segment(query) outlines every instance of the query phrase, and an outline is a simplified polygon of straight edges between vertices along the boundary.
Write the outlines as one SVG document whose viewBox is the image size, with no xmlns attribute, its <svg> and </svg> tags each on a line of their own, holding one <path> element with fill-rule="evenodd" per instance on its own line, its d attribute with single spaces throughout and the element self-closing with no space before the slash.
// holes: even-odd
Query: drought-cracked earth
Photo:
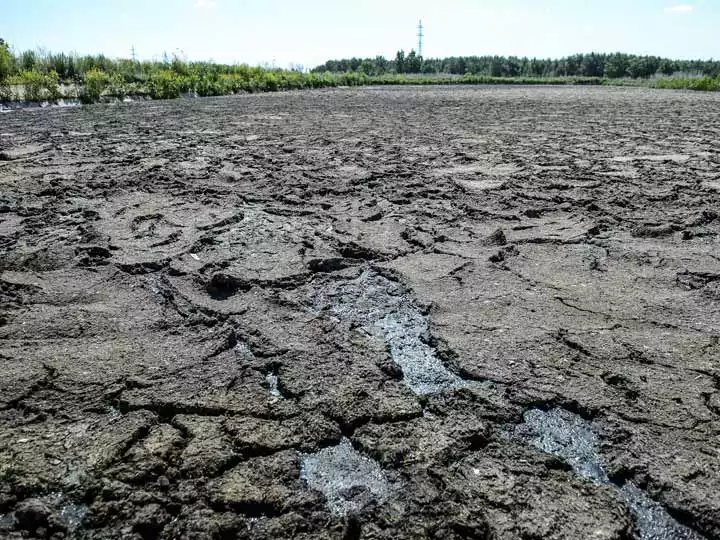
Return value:
<svg viewBox="0 0 720 540">
<path fill-rule="evenodd" d="M 620 88 L 406 88 L 351 89 L 19 111 L 0 117 L 0 538 L 107 539 L 286 538 L 711 539 L 720 537 L 720 95 Z"/>
</svg>

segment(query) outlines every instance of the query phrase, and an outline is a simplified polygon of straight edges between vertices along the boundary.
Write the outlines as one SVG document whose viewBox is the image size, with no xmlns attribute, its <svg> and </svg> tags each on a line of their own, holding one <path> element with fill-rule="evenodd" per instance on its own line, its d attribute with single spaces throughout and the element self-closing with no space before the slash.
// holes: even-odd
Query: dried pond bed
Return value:
<svg viewBox="0 0 720 540">
<path fill-rule="evenodd" d="M 720 260 L 716 243 L 720 229 L 720 96 L 617 88 L 512 88 L 369 88 L 13 112 L 0 116 L 0 511 L 0 536 L 12 538 L 419 538 L 720 538 L 720 312 Z"/>
</svg>

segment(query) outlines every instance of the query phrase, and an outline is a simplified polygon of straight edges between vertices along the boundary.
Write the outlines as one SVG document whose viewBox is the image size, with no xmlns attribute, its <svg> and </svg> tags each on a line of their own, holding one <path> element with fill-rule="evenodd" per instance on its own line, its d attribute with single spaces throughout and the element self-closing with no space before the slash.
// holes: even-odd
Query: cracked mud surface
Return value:
<svg viewBox="0 0 720 540">
<path fill-rule="evenodd" d="M 370 88 L 16 112 L 0 118 L 0 538 L 376 538 L 720 539 L 720 96 L 620 88 L 516 88 Z"/>
</svg>

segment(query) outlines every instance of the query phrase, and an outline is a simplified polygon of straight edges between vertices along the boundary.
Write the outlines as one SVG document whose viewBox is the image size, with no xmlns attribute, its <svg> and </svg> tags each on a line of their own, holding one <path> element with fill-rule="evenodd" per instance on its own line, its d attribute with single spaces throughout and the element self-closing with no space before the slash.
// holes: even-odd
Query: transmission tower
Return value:
<svg viewBox="0 0 720 540">
<path fill-rule="evenodd" d="M 134 64 L 136 61 L 136 51 L 134 45 L 131 48 L 131 50 L 132 60 Z"/>
<path fill-rule="evenodd" d="M 418 31 L 417 35 L 418 41 L 418 56 L 422 57 L 423 53 L 422 54 L 423 44 L 423 36 L 424 38 L 422 21 L 420 20 L 418 24 Z"/>
</svg>

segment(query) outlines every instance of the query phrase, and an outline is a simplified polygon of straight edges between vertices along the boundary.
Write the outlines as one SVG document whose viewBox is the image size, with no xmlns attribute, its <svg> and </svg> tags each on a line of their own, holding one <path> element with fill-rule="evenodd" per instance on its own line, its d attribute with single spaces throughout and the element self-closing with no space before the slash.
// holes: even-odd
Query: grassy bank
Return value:
<svg viewBox="0 0 720 540">
<path fill-rule="evenodd" d="M 176 57 L 159 62 L 108 59 L 103 56 L 79 56 L 49 53 L 41 55 L 29 51 L 14 56 L 7 45 L 0 39 L 0 101 L 53 101 L 65 98 L 78 99 L 85 104 L 128 97 L 142 97 L 156 99 L 172 99 L 186 95 L 209 96 L 344 86 L 381 85 L 599 85 L 640 86 L 660 88 L 711 91 L 720 91 L 720 76 L 689 77 L 661 76 L 650 78 L 627 78 L 564 76 L 493 76 L 485 74 L 450 74 L 388 73 L 372 75 L 361 71 L 337 72 L 303 71 L 201 62 L 186 62 Z"/>
<path fill-rule="evenodd" d="M 241 73 L 223 73 L 212 75 L 192 73 L 182 74 L 170 69 L 160 70 L 141 81 L 126 81 L 121 75 L 94 70 L 86 72 L 79 83 L 61 81 L 55 72 L 43 74 L 31 70 L 8 78 L 0 84 L 0 101 L 51 101 L 64 98 L 77 99 L 84 103 L 93 103 L 101 101 L 129 97 L 143 97 L 155 99 L 172 99 L 187 95 L 210 96 L 345 86 L 386 85 L 588 85 L 634 86 L 668 89 L 679 89 L 705 91 L 720 91 L 720 77 L 668 77 L 653 79 L 616 79 L 593 77 L 494 77 L 478 75 L 451 76 L 390 74 L 378 76 L 369 76 L 359 73 L 308 73 L 247 67 Z"/>
</svg>

